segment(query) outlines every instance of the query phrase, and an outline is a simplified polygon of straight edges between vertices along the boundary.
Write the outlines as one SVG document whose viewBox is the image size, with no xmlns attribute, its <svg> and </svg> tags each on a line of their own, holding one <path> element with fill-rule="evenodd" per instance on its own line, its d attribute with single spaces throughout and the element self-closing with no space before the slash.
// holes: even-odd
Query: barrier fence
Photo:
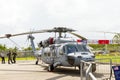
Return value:
<svg viewBox="0 0 120 80">
<path fill-rule="evenodd" d="M 95 69 L 95 67 L 91 66 L 93 65 L 93 62 L 87 62 L 81 61 L 81 65 L 80 63 L 81 69 L 80 67 L 81 71 L 80 69 L 81 73 L 80 71 L 81 79 L 82 80 L 115 80 L 112 73 L 112 67 L 113 63 L 112 65 L 112 59 L 106 58 L 102 59 L 104 58 L 100 59 L 96 59 L 94 63 L 96 64 L 96 69 L 96 71 L 95 72 L 91 72 L 93 71 L 93 67 Z"/>
</svg>

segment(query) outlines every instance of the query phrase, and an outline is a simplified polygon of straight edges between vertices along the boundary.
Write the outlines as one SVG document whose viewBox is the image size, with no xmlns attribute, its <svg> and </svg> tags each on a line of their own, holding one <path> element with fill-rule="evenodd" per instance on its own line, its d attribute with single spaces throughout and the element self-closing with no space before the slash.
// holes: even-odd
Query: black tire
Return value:
<svg viewBox="0 0 120 80">
<path fill-rule="evenodd" d="M 38 61 L 37 60 L 35 64 L 38 65 Z"/>
<path fill-rule="evenodd" d="M 48 66 L 48 71 L 50 72 L 54 70 L 54 68 L 53 64 L 52 64 Z"/>
<path fill-rule="evenodd" d="M 95 72 L 96 70 L 96 64 L 94 63 L 92 63 L 92 72 Z M 84 65 L 83 63 L 82 69 L 84 69 Z M 79 70 L 81 69 L 80 66 L 78 66 Z"/>
<path fill-rule="evenodd" d="M 95 72 L 96 70 L 96 64 L 94 62 L 92 65 L 92 72 Z"/>
<path fill-rule="evenodd" d="M 84 64 L 82 64 L 82 69 L 84 69 Z M 78 66 L 79 70 L 81 70 L 81 66 Z"/>
</svg>

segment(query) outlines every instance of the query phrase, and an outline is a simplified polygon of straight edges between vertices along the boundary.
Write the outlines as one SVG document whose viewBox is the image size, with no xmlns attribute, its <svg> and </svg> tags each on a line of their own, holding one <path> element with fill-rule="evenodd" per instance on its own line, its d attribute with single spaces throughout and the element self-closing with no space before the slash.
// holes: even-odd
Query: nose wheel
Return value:
<svg viewBox="0 0 120 80">
<path fill-rule="evenodd" d="M 48 66 L 48 71 L 50 72 L 54 70 L 54 68 L 53 64 L 52 64 Z"/>
<path fill-rule="evenodd" d="M 38 65 L 38 61 L 37 60 L 35 64 Z"/>
<path fill-rule="evenodd" d="M 92 65 L 92 72 L 95 72 L 96 70 L 96 64 L 94 62 Z"/>
</svg>

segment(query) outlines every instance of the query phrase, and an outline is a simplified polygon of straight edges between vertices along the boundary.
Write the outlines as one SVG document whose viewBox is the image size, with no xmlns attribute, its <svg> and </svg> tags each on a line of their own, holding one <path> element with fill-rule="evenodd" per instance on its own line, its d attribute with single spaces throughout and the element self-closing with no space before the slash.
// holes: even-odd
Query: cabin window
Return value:
<svg viewBox="0 0 120 80">
<path fill-rule="evenodd" d="M 49 55 L 47 56 L 51 56 L 51 53 L 50 52 L 46 53 Z"/>
<path fill-rule="evenodd" d="M 44 56 L 47 56 L 47 53 L 45 51 Z"/>
<path fill-rule="evenodd" d="M 65 47 L 61 48 L 59 46 L 59 50 L 58 48 L 59 52 L 59 54 L 61 55 L 65 54 L 64 53 L 65 48 L 64 50 Z"/>
</svg>

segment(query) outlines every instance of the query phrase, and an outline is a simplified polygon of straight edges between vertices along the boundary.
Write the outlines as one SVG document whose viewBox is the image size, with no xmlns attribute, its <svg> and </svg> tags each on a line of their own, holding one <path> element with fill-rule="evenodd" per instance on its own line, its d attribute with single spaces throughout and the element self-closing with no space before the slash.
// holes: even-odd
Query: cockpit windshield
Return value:
<svg viewBox="0 0 120 80">
<path fill-rule="evenodd" d="M 84 52 L 84 51 L 89 52 L 89 50 L 86 45 L 79 45 L 78 43 L 77 47 L 78 46 L 79 51 Z"/>
<path fill-rule="evenodd" d="M 76 46 L 77 45 L 68 45 L 66 46 L 67 52 L 68 53 L 78 52 L 78 50 Z"/>
<path fill-rule="evenodd" d="M 89 48 L 88 50 L 87 46 L 78 44 L 69 44 L 67 45 L 66 46 L 66 51 L 69 55 L 69 53 L 80 52 L 89 52 Z"/>
</svg>

